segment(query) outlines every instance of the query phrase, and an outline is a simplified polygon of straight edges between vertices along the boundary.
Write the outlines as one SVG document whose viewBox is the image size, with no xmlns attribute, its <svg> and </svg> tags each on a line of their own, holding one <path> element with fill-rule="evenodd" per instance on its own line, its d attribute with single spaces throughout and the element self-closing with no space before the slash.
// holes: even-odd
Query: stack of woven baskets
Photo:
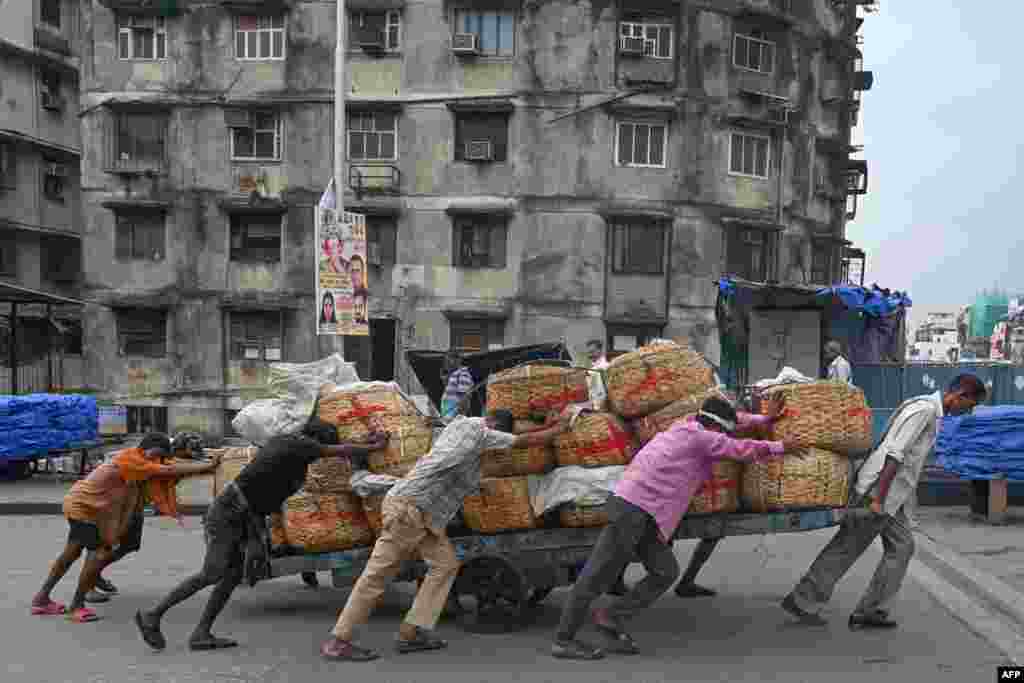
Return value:
<svg viewBox="0 0 1024 683">
<path fill-rule="evenodd" d="M 769 398 L 778 394 L 785 395 L 786 409 L 782 418 L 774 424 L 771 439 L 789 440 L 809 449 L 804 459 L 789 457 L 762 463 L 746 464 L 743 475 L 742 496 L 745 507 L 755 512 L 814 507 L 835 507 L 845 505 L 848 497 L 850 472 L 849 457 L 866 451 L 872 447 L 872 413 L 867 404 L 862 390 L 842 382 L 822 381 L 810 383 L 777 386 L 762 392 L 761 405 L 764 411 Z"/>
<path fill-rule="evenodd" d="M 487 410 L 505 409 L 511 411 L 516 420 L 542 419 L 552 412 L 560 411 L 570 404 L 587 402 L 588 397 L 587 373 L 583 370 L 541 365 L 525 365 L 496 373 L 489 378 L 487 384 Z"/>
</svg>

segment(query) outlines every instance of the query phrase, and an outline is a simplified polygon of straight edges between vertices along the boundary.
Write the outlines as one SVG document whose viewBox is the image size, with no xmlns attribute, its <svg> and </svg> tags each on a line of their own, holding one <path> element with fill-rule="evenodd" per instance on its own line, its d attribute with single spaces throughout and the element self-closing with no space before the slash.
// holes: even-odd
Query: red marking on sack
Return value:
<svg viewBox="0 0 1024 683">
<path fill-rule="evenodd" d="M 352 405 L 352 409 L 344 412 L 340 411 L 337 414 L 336 419 L 340 422 L 352 419 L 366 419 L 370 417 L 375 413 L 388 412 L 387 406 L 381 405 L 364 405 L 358 396 L 352 396 L 350 400 Z"/>
</svg>

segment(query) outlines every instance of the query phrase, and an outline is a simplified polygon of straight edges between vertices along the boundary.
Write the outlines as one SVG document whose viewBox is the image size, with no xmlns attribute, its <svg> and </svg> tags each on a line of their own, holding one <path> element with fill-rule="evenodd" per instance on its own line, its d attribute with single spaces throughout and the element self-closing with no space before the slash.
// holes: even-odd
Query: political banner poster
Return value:
<svg viewBox="0 0 1024 683">
<path fill-rule="evenodd" d="M 366 231 L 365 215 L 336 210 L 333 179 L 317 205 L 315 213 L 316 257 L 317 268 L 316 279 L 317 333 L 324 335 L 369 336 L 369 326 Z"/>
</svg>

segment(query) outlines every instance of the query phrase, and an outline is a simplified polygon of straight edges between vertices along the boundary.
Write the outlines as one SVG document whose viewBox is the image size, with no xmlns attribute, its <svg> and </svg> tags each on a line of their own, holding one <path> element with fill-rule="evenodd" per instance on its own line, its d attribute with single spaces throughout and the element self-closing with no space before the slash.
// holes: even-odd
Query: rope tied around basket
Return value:
<svg viewBox="0 0 1024 683">
<path fill-rule="evenodd" d="M 357 394 L 349 395 L 349 400 L 352 406 L 351 410 L 347 411 L 338 411 L 336 418 L 339 422 L 354 419 L 359 419 L 364 420 L 369 424 L 369 419 L 376 413 L 388 413 L 387 406 L 377 404 L 365 405 Z"/>
<path fill-rule="evenodd" d="M 606 439 L 598 442 L 593 442 L 587 446 L 576 446 L 576 452 L 580 456 L 596 455 L 616 450 L 625 451 L 629 448 L 631 444 L 628 433 L 620 429 L 613 422 L 606 422 L 610 436 Z"/>
</svg>

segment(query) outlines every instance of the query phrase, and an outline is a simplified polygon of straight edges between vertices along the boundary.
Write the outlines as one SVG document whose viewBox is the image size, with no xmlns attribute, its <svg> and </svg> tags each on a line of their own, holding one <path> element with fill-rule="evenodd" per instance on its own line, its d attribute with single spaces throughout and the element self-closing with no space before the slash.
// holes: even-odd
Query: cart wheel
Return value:
<svg viewBox="0 0 1024 683">
<path fill-rule="evenodd" d="M 475 559 L 464 565 L 456 581 L 454 590 L 459 608 L 462 612 L 461 625 L 464 630 L 474 633 L 508 633 L 521 630 L 528 626 L 532 611 L 525 579 L 516 567 L 502 558 L 485 557 Z M 467 606 L 463 598 L 472 598 L 472 604 Z"/>
</svg>

